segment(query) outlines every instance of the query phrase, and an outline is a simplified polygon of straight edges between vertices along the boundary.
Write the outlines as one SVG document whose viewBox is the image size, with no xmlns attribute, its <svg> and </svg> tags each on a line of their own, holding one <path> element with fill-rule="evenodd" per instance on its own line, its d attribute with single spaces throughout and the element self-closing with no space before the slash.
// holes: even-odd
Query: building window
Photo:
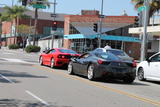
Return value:
<svg viewBox="0 0 160 107">
<path fill-rule="evenodd" d="M 80 34 L 80 33 L 75 27 L 70 24 L 70 27 L 69 34 Z"/>
</svg>

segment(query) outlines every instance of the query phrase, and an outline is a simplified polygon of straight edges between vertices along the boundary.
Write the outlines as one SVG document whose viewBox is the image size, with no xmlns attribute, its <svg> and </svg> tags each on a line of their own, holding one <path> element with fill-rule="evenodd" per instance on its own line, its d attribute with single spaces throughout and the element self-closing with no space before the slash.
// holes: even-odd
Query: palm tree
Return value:
<svg viewBox="0 0 160 107">
<path fill-rule="evenodd" d="M 5 6 L 7 7 L 4 7 L 5 11 L 2 15 L 1 20 L 4 21 L 11 21 L 11 26 L 13 26 L 13 22 L 15 22 L 15 29 L 14 40 L 14 44 L 15 44 L 16 30 L 16 26 L 20 25 L 19 24 L 19 18 L 23 18 L 30 17 L 24 14 L 24 13 L 27 9 L 26 8 L 21 6 L 16 6 L 16 5 L 12 7 Z"/>
<path fill-rule="evenodd" d="M 154 13 L 159 11 L 160 9 L 160 1 L 158 0 L 152 0 L 151 2 L 150 0 L 149 7 L 150 5 L 149 12 L 149 18 L 153 16 Z M 143 6 L 144 2 L 144 0 L 131 0 L 131 1 L 134 5 L 135 9 L 136 9 L 141 6 Z"/>
<path fill-rule="evenodd" d="M 35 21 L 34 25 L 35 31 L 34 35 L 35 35 L 33 38 L 33 45 L 35 45 L 36 38 L 37 34 L 37 29 L 36 31 L 37 27 L 38 15 L 38 9 L 40 8 L 35 8 Z M 32 1 L 34 2 L 28 2 L 27 4 L 28 6 L 32 6 L 34 4 L 40 4 L 45 6 L 50 7 L 49 2 L 48 4 L 48 0 L 36 0 L 41 2 Z M 19 0 L 19 2 L 22 2 L 22 0 Z"/>
</svg>

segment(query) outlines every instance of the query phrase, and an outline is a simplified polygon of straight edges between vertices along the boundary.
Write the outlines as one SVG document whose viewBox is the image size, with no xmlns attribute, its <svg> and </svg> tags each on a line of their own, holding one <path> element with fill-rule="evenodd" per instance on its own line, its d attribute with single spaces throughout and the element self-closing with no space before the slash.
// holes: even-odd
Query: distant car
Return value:
<svg viewBox="0 0 160 107">
<path fill-rule="evenodd" d="M 127 83 L 131 83 L 135 80 L 136 74 L 136 62 L 124 52 L 120 50 L 116 49 L 109 49 L 99 48 L 92 51 L 84 54 L 77 58 L 71 58 L 71 60 L 69 64 L 68 65 L 68 74 L 77 74 L 87 76 L 89 80 L 93 80 L 96 78 L 101 78 L 99 77 L 108 78 L 120 79 Z"/>
<path fill-rule="evenodd" d="M 148 80 L 160 81 L 160 52 L 158 53 L 157 53 L 153 55 L 145 61 L 140 62 L 137 67 L 137 75 L 139 80 L 142 81 L 147 79 Z"/>
<path fill-rule="evenodd" d="M 56 66 L 60 66 L 67 65 L 69 62 L 70 58 L 75 57 L 81 56 L 76 52 L 75 51 L 68 49 L 58 48 L 54 48 L 52 49 L 47 51 L 41 54 L 40 53 L 39 62 L 41 65 L 47 65 L 51 67 L 52 68 Z"/>
</svg>

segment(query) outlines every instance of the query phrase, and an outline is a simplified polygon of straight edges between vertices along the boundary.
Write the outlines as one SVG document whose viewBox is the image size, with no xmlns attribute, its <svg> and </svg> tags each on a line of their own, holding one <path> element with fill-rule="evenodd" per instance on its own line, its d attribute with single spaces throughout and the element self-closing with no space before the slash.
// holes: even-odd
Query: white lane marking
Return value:
<svg viewBox="0 0 160 107">
<path fill-rule="evenodd" d="M 14 62 L 25 63 L 30 63 L 19 59 L 14 59 L 4 58 L 0 58 L 2 59 L 10 62 Z"/>
<path fill-rule="evenodd" d="M 0 75 L 0 76 L 10 82 L 10 83 L 14 83 L 14 82 L 1 74 Z"/>
<path fill-rule="evenodd" d="M 22 63 L 33 64 L 37 64 L 38 62 L 37 60 L 37 63 L 34 63 L 26 61 L 20 59 L 16 59 L 4 58 L 0 58 L 2 60 L 8 61 L 9 62 L 13 62 Z"/>
<path fill-rule="evenodd" d="M 44 104 L 48 106 L 49 106 L 49 104 L 43 100 L 32 93 L 30 91 L 26 90 L 25 92 L 30 95 Z"/>
<path fill-rule="evenodd" d="M 7 53 L 9 52 L 5 53 L 7 52 L 1 54 L 5 54 L 10 55 L 14 53 Z"/>
</svg>

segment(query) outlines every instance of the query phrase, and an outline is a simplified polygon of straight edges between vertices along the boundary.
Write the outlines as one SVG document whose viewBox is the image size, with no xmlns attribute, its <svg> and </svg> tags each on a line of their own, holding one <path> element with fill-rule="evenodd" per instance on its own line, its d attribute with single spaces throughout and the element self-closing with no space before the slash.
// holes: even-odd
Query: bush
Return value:
<svg viewBox="0 0 160 107">
<path fill-rule="evenodd" d="M 12 44 L 7 47 L 10 49 L 19 49 L 19 46 L 16 44 Z"/>
<path fill-rule="evenodd" d="M 40 47 L 38 46 L 37 46 L 30 45 L 26 47 L 25 50 L 27 53 L 34 52 L 39 52 L 40 51 Z"/>
</svg>

